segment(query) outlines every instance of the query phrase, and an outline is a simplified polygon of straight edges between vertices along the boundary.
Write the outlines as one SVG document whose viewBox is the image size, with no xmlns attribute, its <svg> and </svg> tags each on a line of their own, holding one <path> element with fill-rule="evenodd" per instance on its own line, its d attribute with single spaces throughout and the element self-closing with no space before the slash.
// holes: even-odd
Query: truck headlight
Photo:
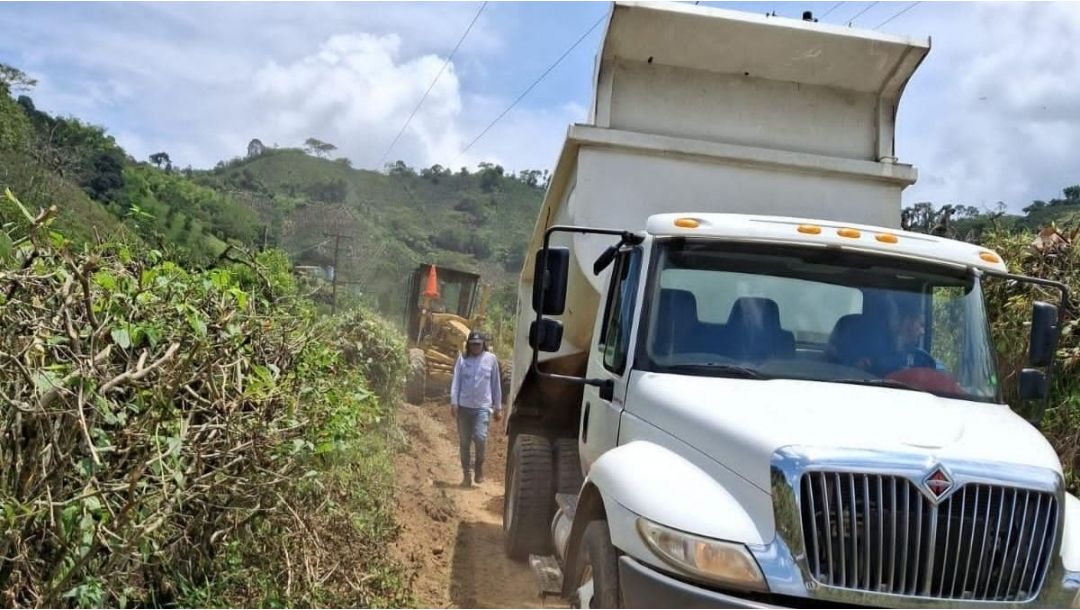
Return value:
<svg viewBox="0 0 1080 610">
<path fill-rule="evenodd" d="M 746 589 L 767 590 L 767 586 L 759 567 L 745 545 L 700 537 L 663 526 L 639 517 L 637 523 L 639 533 L 653 552 L 666 561 L 681 570 L 710 581 Z"/>
</svg>

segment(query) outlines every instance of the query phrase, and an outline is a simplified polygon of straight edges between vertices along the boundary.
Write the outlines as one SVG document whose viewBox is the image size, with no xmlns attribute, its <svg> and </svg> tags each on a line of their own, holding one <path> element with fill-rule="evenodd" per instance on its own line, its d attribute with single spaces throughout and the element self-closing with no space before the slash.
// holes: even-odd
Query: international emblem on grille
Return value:
<svg viewBox="0 0 1080 610">
<path fill-rule="evenodd" d="M 938 466 L 924 479 L 924 487 L 930 498 L 936 502 L 946 495 L 953 488 L 953 482 L 947 473 L 942 467 Z"/>
</svg>

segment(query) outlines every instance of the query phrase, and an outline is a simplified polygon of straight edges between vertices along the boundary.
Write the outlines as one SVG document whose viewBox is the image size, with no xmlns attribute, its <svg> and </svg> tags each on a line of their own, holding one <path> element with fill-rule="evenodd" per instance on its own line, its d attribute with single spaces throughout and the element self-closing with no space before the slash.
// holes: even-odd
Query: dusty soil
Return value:
<svg viewBox="0 0 1080 610">
<path fill-rule="evenodd" d="M 394 461 L 397 478 L 396 497 L 398 516 L 404 530 L 393 552 L 398 558 L 415 567 L 414 597 L 419 607 L 512 608 L 559 607 L 562 600 L 539 597 L 536 580 L 528 564 L 510 561 L 503 552 L 502 527 L 503 480 L 506 457 L 506 439 L 501 422 L 491 422 L 487 446 L 486 481 L 471 488 L 462 488 L 455 426 L 446 404 L 428 403 L 422 406 L 404 404 L 398 412 L 398 423 L 404 438 L 403 447 Z"/>
</svg>

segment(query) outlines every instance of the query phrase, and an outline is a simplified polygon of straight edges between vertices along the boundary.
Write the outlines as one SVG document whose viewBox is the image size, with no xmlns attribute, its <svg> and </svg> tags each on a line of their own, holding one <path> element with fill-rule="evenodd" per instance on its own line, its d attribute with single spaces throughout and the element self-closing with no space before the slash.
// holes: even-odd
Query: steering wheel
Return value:
<svg viewBox="0 0 1080 610">
<path fill-rule="evenodd" d="M 898 370 L 886 375 L 885 379 L 899 382 L 923 390 L 935 393 L 952 394 L 962 395 L 964 391 L 954 376 L 947 372 L 928 367 L 916 366 Z"/>
</svg>

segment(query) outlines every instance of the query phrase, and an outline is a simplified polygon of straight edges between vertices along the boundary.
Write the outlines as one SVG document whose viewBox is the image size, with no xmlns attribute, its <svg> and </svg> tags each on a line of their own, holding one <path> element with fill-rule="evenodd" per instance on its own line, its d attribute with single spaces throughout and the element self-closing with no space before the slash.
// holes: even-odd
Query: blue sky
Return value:
<svg viewBox="0 0 1080 610">
<path fill-rule="evenodd" d="M 332 142 L 359 167 L 377 168 L 388 145 L 480 6 L 476 3 L 252 3 L 230 4 L 206 3 L 1 3 L 0 61 L 22 68 L 40 81 L 32 96 L 40 108 L 104 125 L 136 158 L 167 150 L 176 164 L 207 167 L 222 159 L 243 154 L 251 138 L 293 147 L 310 135 Z M 927 200 L 991 207 L 1001 200 L 1012 209 L 1057 195 L 1061 187 L 1080 182 L 1080 44 L 1080 6 L 1063 3 L 921 3 L 881 28 L 885 32 L 933 37 L 933 50 L 909 86 L 900 110 L 897 151 L 902 161 L 918 166 L 920 181 L 904 193 L 905 203 Z M 551 167 L 569 122 L 584 121 L 601 27 L 596 29 L 529 96 L 464 156 L 460 150 L 540 73 L 609 8 L 607 3 L 491 2 L 390 156 L 420 167 L 437 163 L 458 166 L 491 159 L 513 169 Z M 710 6 L 795 17 L 809 9 L 833 23 L 846 23 L 867 8 L 853 25 L 870 29 L 909 6 L 911 2 L 704 2 Z"/>
</svg>

